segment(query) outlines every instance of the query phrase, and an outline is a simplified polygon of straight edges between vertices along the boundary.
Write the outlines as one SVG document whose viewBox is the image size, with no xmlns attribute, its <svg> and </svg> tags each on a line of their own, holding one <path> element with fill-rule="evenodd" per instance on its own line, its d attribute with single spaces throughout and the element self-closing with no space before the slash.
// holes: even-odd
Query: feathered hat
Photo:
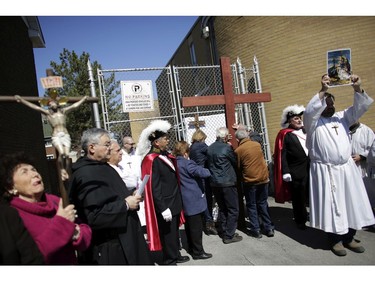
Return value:
<svg viewBox="0 0 375 281">
<path fill-rule="evenodd" d="M 171 124 L 167 121 L 163 120 L 153 120 L 141 133 L 137 146 L 137 154 L 141 156 L 142 159 L 149 152 L 151 147 L 151 143 L 155 140 L 163 136 L 168 134 L 168 130 L 171 128 Z"/>
<path fill-rule="evenodd" d="M 303 115 L 305 108 L 304 106 L 295 104 L 296 105 L 291 105 L 285 108 L 282 113 L 281 118 L 281 122 L 280 124 L 282 128 L 287 128 L 288 126 L 288 122 L 289 118 L 296 116 L 299 116 Z"/>
</svg>

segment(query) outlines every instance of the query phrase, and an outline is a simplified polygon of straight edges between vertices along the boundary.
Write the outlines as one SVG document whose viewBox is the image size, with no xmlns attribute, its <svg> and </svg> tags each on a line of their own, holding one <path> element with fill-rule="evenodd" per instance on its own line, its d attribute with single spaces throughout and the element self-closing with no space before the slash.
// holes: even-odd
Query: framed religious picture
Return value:
<svg viewBox="0 0 375 281">
<path fill-rule="evenodd" d="M 352 73 L 351 53 L 351 49 L 338 49 L 336 50 L 331 50 L 327 52 L 327 72 L 329 76 L 331 81 L 330 83 L 330 87 L 342 86 L 347 85 L 351 85 L 350 77 Z"/>
</svg>

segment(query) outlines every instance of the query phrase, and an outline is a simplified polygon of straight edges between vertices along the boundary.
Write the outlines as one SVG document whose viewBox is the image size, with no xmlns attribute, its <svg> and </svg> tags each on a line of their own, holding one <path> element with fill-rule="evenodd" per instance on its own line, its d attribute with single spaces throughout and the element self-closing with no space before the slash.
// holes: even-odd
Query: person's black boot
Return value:
<svg viewBox="0 0 375 281">
<path fill-rule="evenodd" d="M 215 226 L 214 222 L 207 222 L 205 227 L 205 231 L 204 231 L 206 235 L 218 235 L 218 233 L 215 227 Z"/>
</svg>

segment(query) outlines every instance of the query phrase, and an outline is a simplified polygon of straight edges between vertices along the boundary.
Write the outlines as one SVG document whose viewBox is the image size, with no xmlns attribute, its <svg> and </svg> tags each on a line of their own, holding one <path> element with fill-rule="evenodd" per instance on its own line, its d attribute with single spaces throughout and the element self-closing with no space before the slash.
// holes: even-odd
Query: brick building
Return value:
<svg viewBox="0 0 375 281">
<path fill-rule="evenodd" d="M 272 102 L 265 104 L 268 134 L 272 151 L 275 138 L 279 130 L 282 110 L 290 104 L 301 104 L 305 106 L 310 99 L 320 88 L 320 80 L 327 68 L 327 51 L 331 50 L 351 48 L 353 72 L 361 77 L 364 89 L 368 92 L 370 96 L 375 97 L 375 40 L 375 17 L 369 16 L 273 16 L 218 16 L 216 17 L 199 17 L 171 59 L 167 64 L 180 65 L 192 65 L 219 64 L 219 58 L 223 56 L 229 57 L 233 64 L 239 56 L 243 66 L 250 67 L 253 63 L 254 56 L 256 56 L 259 64 L 262 87 L 263 92 L 270 92 L 272 96 Z M 342 86 L 330 89 L 330 92 L 336 96 L 336 110 L 342 110 L 353 102 L 353 91 L 351 86 Z M 375 105 L 359 120 L 375 130 Z"/>
</svg>

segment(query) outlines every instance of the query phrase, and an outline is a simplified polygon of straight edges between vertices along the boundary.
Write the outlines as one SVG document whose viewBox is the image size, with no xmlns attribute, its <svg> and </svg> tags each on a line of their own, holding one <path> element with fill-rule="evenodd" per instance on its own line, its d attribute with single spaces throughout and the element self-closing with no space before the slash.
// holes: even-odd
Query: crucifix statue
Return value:
<svg viewBox="0 0 375 281">
<path fill-rule="evenodd" d="M 220 57 L 221 75 L 224 95 L 216 95 L 202 96 L 186 97 L 182 98 L 182 106 L 185 107 L 199 106 L 218 105 L 225 105 L 225 109 L 226 125 L 231 135 L 234 136 L 234 129 L 231 125 L 235 123 L 235 104 L 263 102 L 271 102 L 271 97 L 270 93 L 257 93 L 235 94 L 233 92 L 233 87 L 231 69 L 229 57 Z M 245 227 L 245 220 L 243 204 L 240 204 L 239 209 L 240 210 L 239 214 L 238 225 L 243 228 Z M 243 196 L 242 189 L 239 185 L 238 190 L 238 194 L 239 202 L 243 202 Z M 232 137 L 231 142 L 233 148 L 237 147 L 236 139 Z"/>
<path fill-rule="evenodd" d="M 51 76 L 51 70 L 47 70 L 47 76 L 44 81 L 42 79 L 43 87 L 48 90 L 48 97 L 42 99 L 31 97 L 22 97 L 15 94 L 14 99 L 30 108 L 39 112 L 46 116 L 53 129 L 52 136 L 52 145 L 56 148 L 58 157 L 57 158 L 57 162 L 61 196 L 65 206 L 68 202 L 67 195 L 63 183 L 69 179 L 70 163 L 69 155 L 71 146 L 71 139 L 66 127 L 66 117 L 67 113 L 78 108 L 82 104 L 86 101 L 97 102 L 98 98 L 90 98 L 87 96 L 77 98 L 59 97 L 56 88 L 62 88 L 62 79 L 57 76 Z M 39 101 L 40 107 L 30 101 Z M 71 103 L 74 102 L 73 104 L 66 106 L 67 103 Z M 52 82 L 48 85 L 48 81 Z M 61 82 L 54 83 L 54 82 L 59 81 Z"/>
<path fill-rule="evenodd" d="M 62 87 L 62 79 L 57 79 L 51 75 L 51 70 L 47 70 L 47 79 L 49 78 L 53 85 L 46 85 L 46 80 L 44 80 L 43 87 L 48 89 L 48 94 L 49 98 L 44 98 L 39 101 L 41 106 L 38 106 L 30 102 L 18 95 L 15 95 L 16 101 L 22 103 L 30 108 L 35 110 L 45 115 L 53 129 L 52 136 L 52 144 L 56 149 L 58 153 L 58 162 L 60 166 L 61 179 L 64 181 L 69 178 L 69 156 L 71 145 L 71 139 L 66 127 L 66 114 L 71 111 L 77 108 L 88 99 L 87 95 L 83 97 L 78 101 L 69 106 L 65 106 L 68 101 L 68 97 L 59 97 L 56 88 L 58 87 Z M 53 82 L 59 81 L 57 83 L 53 84 L 53 83 Z M 43 108 L 47 105 L 47 109 Z"/>
</svg>

